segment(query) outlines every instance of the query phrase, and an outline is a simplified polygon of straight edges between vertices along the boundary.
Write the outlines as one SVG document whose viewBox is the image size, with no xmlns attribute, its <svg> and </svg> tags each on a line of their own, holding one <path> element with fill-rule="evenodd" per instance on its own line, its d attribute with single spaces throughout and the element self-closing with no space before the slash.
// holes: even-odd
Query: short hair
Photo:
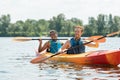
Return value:
<svg viewBox="0 0 120 80">
<path fill-rule="evenodd" d="M 50 30 L 49 34 L 50 33 L 52 33 L 52 32 L 56 34 L 58 33 L 54 30 Z"/>
<path fill-rule="evenodd" d="M 77 25 L 79 26 L 74 26 L 74 28 L 80 28 L 82 32 L 84 31 L 84 27 L 82 26 Z"/>
</svg>

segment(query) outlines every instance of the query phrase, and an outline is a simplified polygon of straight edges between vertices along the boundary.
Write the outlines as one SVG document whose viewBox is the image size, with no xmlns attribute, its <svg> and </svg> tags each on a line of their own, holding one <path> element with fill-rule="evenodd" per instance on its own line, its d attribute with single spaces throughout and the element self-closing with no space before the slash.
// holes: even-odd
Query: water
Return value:
<svg viewBox="0 0 120 80">
<path fill-rule="evenodd" d="M 38 41 L 33 41 L 19 42 L 15 42 L 11 40 L 14 38 L 10 37 L 1 37 L 0 40 L 0 46 L 1 44 L 0 51 L 0 80 L 120 80 L 120 67 L 119 65 L 116 67 L 96 66 L 85 66 L 72 64 L 64 63 L 49 63 L 35 64 L 31 64 L 30 61 L 31 59 L 35 58 L 35 49 L 37 49 L 38 45 Z M 110 50 L 119 49 L 120 47 L 120 38 L 115 37 L 113 38 L 107 38 L 107 41 L 104 43 L 100 43 L 99 48 L 93 48 L 87 47 L 87 51 L 92 50 Z"/>
</svg>

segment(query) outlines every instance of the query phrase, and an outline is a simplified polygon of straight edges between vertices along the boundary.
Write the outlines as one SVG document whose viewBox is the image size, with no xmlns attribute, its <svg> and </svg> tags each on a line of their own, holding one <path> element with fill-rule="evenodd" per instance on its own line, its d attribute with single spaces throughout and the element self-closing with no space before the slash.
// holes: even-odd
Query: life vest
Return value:
<svg viewBox="0 0 120 80">
<path fill-rule="evenodd" d="M 85 51 L 85 46 L 83 45 L 83 41 L 81 39 L 77 40 L 76 40 L 73 38 L 72 37 L 70 41 L 71 47 L 67 50 L 67 54 L 75 54 L 84 53 Z"/>
<path fill-rule="evenodd" d="M 55 41 L 51 40 L 50 41 L 49 40 L 50 44 L 49 52 L 54 53 L 58 52 L 58 51 L 62 46 L 62 45 L 59 40 Z"/>
</svg>

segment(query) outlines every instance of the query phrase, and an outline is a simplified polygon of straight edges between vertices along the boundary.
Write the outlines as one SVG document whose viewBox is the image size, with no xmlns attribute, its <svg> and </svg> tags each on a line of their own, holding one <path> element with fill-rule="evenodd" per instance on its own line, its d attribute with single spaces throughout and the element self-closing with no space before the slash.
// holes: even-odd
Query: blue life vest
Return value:
<svg viewBox="0 0 120 80">
<path fill-rule="evenodd" d="M 59 51 L 58 50 L 62 47 L 62 43 L 61 45 L 60 41 L 57 40 L 57 41 L 50 40 L 50 51 L 51 53 L 55 53 Z"/>
<path fill-rule="evenodd" d="M 72 37 L 70 41 L 71 47 L 68 49 L 67 54 L 75 54 L 84 53 L 85 51 L 85 46 L 83 45 L 83 41 L 81 39 L 77 40 L 76 40 L 73 38 Z"/>
</svg>

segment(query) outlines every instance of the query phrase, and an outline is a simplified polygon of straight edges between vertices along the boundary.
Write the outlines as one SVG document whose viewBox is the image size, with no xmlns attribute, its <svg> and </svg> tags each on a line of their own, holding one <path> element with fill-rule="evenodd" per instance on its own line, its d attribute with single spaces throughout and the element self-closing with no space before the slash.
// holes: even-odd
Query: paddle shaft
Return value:
<svg viewBox="0 0 120 80">
<path fill-rule="evenodd" d="M 13 38 L 13 41 L 17 41 L 22 42 L 33 40 L 38 40 L 42 38 L 39 38 L 35 39 L 37 38 L 33 38 L 21 37 L 17 37 Z M 100 36 L 93 36 L 89 38 L 88 39 L 88 40 L 92 40 L 102 37 Z M 101 43 L 105 42 L 105 40 L 103 37 L 103 39 L 96 41 Z M 58 40 L 69 40 L 65 38 L 58 38 L 60 39 L 55 39 Z M 47 38 L 43 38 L 41 39 L 44 40 L 52 40 L 49 38 L 45 39 Z"/>
<path fill-rule="evenodd" d="M 57 53 L 52 55 L 46 58 L 44 58 L 38 62 L 43 62 L 44 61 L 57 55 L 62 54 L 59 52 Z M 63 51 L 66 52 L 67 52 L 67 50 Z"/>
<path fill-rule="evenodd" d="M 58 40 L 69 40 L 67 39 L 55 39 Z M 41 39 L 44 40 L 53 40 L 51 39 Z M 30 39 L 33 40 L 40 40 L 38 39 Z"/>
</svg>

